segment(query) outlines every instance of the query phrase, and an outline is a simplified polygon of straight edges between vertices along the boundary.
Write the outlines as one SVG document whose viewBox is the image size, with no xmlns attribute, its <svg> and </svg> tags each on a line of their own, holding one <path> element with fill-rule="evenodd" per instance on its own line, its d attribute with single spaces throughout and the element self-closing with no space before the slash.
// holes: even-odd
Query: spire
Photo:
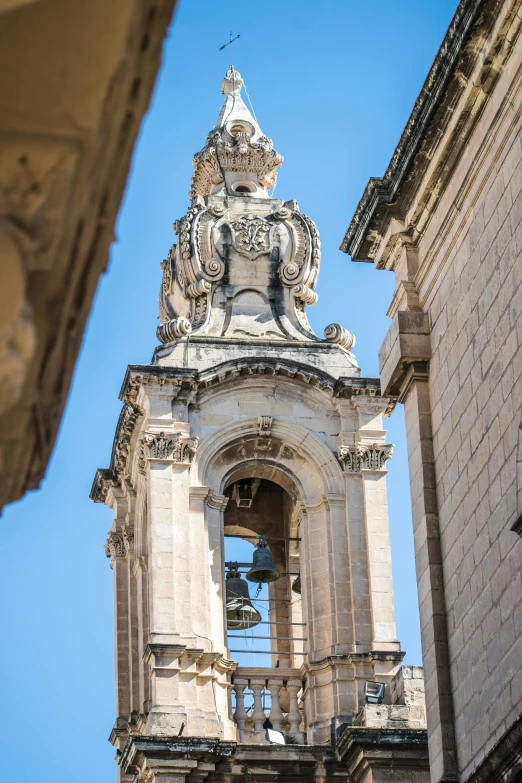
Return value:
<svg viewBox="0 0 522 783">
<path fill-rule="evenodd" d="M 257 140 L 263 136 L 256 119 L 249 110 L 245 104 L 241 96 L 241 92 L 243 81 L 240 73 L 231 66 L 228 70 L 224 78 L 221 91 L 225 95 L 225 99 L 216 123 L 215 128 L 217 130 L 228 128 L 232 129 L 235 123 L 239 123 L 243 122 L 248 124 L 252 131 L 251 141 Z"/>
<path fill-rule="evenodd" d="M 216 124 L 208 136 L 204 148 L 194 156 L 194 172 L 190 194 L 191 199 L 197 196 L 204 197 L 226 193 L 230 195 L 236 192 L 249 192 L 254 197 L 267 198 L 269 189 L 275 186 L 278 168 L 284 159 L 273 148 L 272 140 L 263 135 L 256 119 L 244 103 L 241 94 L 243 81 L 239 73 L 230 65 L 223 82 L 222 89 L 225 99 Z"/>
</svg>

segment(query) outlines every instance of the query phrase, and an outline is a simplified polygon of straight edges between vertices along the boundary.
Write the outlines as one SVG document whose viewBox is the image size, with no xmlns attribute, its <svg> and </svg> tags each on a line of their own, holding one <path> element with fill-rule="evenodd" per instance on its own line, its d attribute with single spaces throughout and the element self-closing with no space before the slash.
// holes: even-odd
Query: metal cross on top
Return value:
<svg viewBox="0 0 522 783">
<path fill-rule="evenodd" d="M 230 46 L 230 51 L 231 67 L 233 67 L 232 58 L 232 46 L 233 42 L 239 38 L 240 34 L 236 35 L 233 39 L 232 35 L 232 31 L 230 31 L 230 38 L 229 42 L 228 42 L 219 48 L 219 52 L 220 51 L 224 50 L 227 46 Z"/>
</svg>

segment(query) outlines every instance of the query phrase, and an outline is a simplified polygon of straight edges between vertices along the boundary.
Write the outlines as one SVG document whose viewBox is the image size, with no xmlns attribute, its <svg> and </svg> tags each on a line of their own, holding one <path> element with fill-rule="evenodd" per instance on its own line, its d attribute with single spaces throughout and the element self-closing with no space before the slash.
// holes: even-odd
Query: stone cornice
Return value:
<svg viewBox="0 0 522 783">
<path fill-rule="evenodd" d="M 336 379 L 324 372 L 307 364 L 280 359 L 265 358 L 254 361 L 248 358 L 243 360 L 233 360 L 222 363 L 206 370 L 199 371 L 195 369 L 150 365 L 129 365 L 120 393 L 120 400 L 135 406 L 140 388 L 145 385 L 148 389 L 165 387 L 168 383 L 165 393 L 170 394 L 187 389 L 202 390 L 228 380 L 241 376 L 267 375 L 288 377 L 321 389 L 335 397 L 347 398 L 358 397 L 381 397 L 379 378 L 343 377 Z"/>
<path fill-rule="evenodd" d="M 339 737 L 335 747 L 337 758 L 347 766 L 349 773 L 349 779 L 355 783 L 364 778 L 368 771 L 379 767 L 387 769 L 394 766 L 397 770 L 408 768 L 417 770 L 422 769 L 429 771 L 427 731 L 423 729 L 383 729 L 360 727 L 346 727 Z"/>
<path fill-rule="evenodd" d="M 173 397 L 187 395 L 187 404 L 198 392 L 238 377 L 248 377 L 264 375 L 286 377 L 314 387 L 336 398 L 348 399 L 366 406 L 373 403 L 383 406 L 392 403 L 381 396 L 380 379 L 359 377 L 342 377 L 337 379 L 312 366 L 280 359 L 268 358 L 254 361 L 250 359 L 228 361 L 206 370 L 149 365 L 129 365 L 119 396 L 124 403 L 117 426 L 112 450 L 110 468 L 96 471 L 90 495 L 92 501 L 105 503 L 111 486 L 119 486 L 126 471 L 132 435 L 137 422 L 145 413 L 137 403 L 141 388 L 146 388 L 148 394 L 164 394 Z M 145 452 L 141 459 L 141 473 L 145 468 Z"/>
<path fill-rule="evenodd" d="M 130 735 L 119 760 L 120 767 L 128 774 L 148 766 L 152 769 L 169 759 L 175 765 L 176 759 L 203 759 L 207 762 L 234 763 L 234 769 L 227 768 L 227 779 L 238 782 L 245 780 L 243 769 L 245 764 L 266 767 L 267 763 L 278 766 L 271 773 L 274 777 L 285 776 L 295 778 L 295 768 L 298 763 L 303 774 L 302 779 L 312 782 L 318 779 L 315 775 L 318 761 L 334 766 L 337 775 L 341 774 L 342 770 L 333 748 L 321 745 L 293 745 L 275 746 L 270 744 L 262 745 L 242 745 L 236 742 L 210 738 L 143 736 Z M 215 780 L 212 774 L 206 779 Z M 218 776 L 222 780 L 223 769 Z"/>
<path fill-rule="evenodd" d="M 503 0 L 461 0 L 415 104 L 399 142 L 383 177 L 370 179 L 356 210 L 341 245 L 341 250 L 349 254 L 353 260 L 373 262 L 370 251 L 373 243 L 369 238 L 370 233 L 382 236 L 392 216 L 400 219 L 405 212 L 405 206 L 427 169 L 433 156 L 433 148 L 453 117 L 456 104 L 468 85 L 468 79 L 479 59 L 484 62 L 483 95 L 479 99 L 487 96 L 496 81 L 492 70 L 497 66 L 490 58 L 485 58 L 483 47 L 478 45 L 495 23 Z M 457 127 L 455 143 L 466 143 L 472 128 L 467 127 L 465 134 Z M 441 175 L 450 176 L 452 168 L 441 166 Z M 475 122 L 480 113 L 475 111 L 470 114 Z"/>
<path fill-rule="evenodd" d="M 366 661 L 388 661 L 400 663 L 404 659 L 406 652 L 390 650 L 388 651 L 350 652 L 350 653 L 335 655 L 330 655 L 316 661 L 309 661 L 303 665 L 302 670 L 304 672 L 330 668 L 339 665 L 351 665 L 360 663 Z"/>
<path fill-rule="evenodd" d="M 137 421 L 145 412 L 136 404 L 126 401 L 123 406 L 119 417 L 114 438 L 109 469 L 97 469 L 90 494 L 90 499 L 96 502 L 105 502 L 110 487 L 119 485 L 125 469 L 130 448 L 130 442 Z"/>
</svg>

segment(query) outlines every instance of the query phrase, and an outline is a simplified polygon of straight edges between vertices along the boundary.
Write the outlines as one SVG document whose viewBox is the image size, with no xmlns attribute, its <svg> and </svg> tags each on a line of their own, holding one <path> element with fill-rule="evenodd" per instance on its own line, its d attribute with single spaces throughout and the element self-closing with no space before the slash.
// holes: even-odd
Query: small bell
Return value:
<svg viewBox="0 0 522 783">
<path fill-rule="evenodd" d="M 280 577 L 280 573 L 276 568 L 270 550 L 267 545 L 266 538 L 260 535 L 256 550 L 253 555 L 253 561 L 252 566 L 246 575 L 246 579 L 255 583 L 268 583 L 276 580 Z"/>
<path fill-rule="evenodd" d="M 300 595 L 301 595 L 301 588 L 300 573 L 298 573 L 298 574 L 292 585 L 292 591 Z"/>
<path fill-rule="evenodd" d="M 226 576 L 226 606 L 227 630 L 241 630 L 253 627 L 259 623 L 262 619 L 260 614 L 251 604 L 247 582 L 242 579 L 236 565 L 231 567 Z"/>
</svg>

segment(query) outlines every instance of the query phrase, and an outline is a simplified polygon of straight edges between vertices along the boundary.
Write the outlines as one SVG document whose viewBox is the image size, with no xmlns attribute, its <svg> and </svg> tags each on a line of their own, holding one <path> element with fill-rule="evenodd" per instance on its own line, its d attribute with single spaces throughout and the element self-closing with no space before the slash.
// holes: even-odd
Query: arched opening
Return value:
<svg viewBox="0 0 522 783">
<path fill-rule="evenodd" d="M 301 598 L 296 581 L 299 575 L 299 537 L 291 534 L 292 519 L 295 503 L 289 492 L 279 484 L 271 480 L 246 474 L 256 472 L 252 466 L 250 470 L 242 468 L 228 483 L 224 493 L 229 499 L 224 515 L 225 563 L 228 572 L 239 571 L 245 591 L 247 583 L 249 600 L 261 619 L 253 627 L 236 629 L 232 614 L 227 628 L 228 646 L 233 657 L 242 666 L 285 668 L 297 668 L 302 664 L 306 633 L 302 618 Z M 261 541 L 267 543 L 263 558 L 271 561 L 278 576 L 269 582 L 265 582 L 266 573 L 251 571 L 255 551 Z"/>
<path fill-rule="evenodd" d="M 247 181 L 244 181 L 236 183 L 232 186 L 233 193 L 239 193 L 243 194 L 248 193 L 255 193 L 256 189 L 255 184 Z"/>
</svg>

